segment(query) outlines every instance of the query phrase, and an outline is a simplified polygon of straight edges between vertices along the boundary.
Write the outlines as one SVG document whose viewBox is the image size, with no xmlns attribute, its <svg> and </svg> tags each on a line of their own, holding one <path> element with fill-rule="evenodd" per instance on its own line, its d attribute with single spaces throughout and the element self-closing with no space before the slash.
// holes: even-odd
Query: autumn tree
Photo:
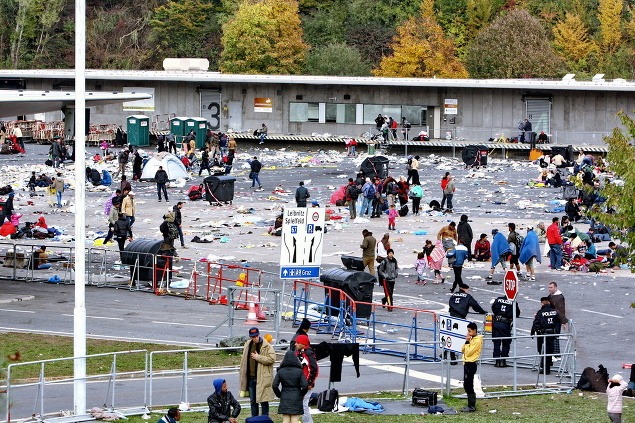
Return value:
<svg viewBox="0 0 635 423">
<path fill-rule="evenodd" d="M 229 73 L 266 74 L 300 74 L 303 68 L 307 47 L 302 38 L 303 34 L 298 13 L 298 4 L 296 0 L 264 0 L 260 1 L 246 0 L 241 3 L 237 12 L 224 26 L 222 40 L 223 50 L 221 55 L 220 66 L 221 71 Z"/>
<path fill-rule="evenodd" d="M 600 0 L 598 9 L 599 31 L 599 36 L 600 40 L 599 44 L 601 52 L 605 54 L 614 54 L 620 46 L 622 39 L 622 31 L 621 16 L 623 8 L 623 0 Z"/>
<path fill-rule="evenodd" d="M 363 59 L 360 53 L 356 48 L 348 46 L 343 43 L 336 43 L 325 46 L 312 49 L 307 56 L 305 69 L 305 73 L 311 75 L 350 76 L 370 76 L 371 66 L 369 62 Z"/>
<path fill-rule="evenodd" d="M 567 62 L 567 70 L 578 71 L 588 71 L 588 58 L 597 51 L 597 46 L 595 42 L 590 39 L 588 30 L 579 16 L 572 14 L 566 14 L 565 19 L 556 23 L 552 30 L 554 37 L 553 43 L 556 49 Z"/>
<path fill-rule="evenodd" d="M 466 78 L 468 74 L 464 66 L 456 57 L 455 53 L 456 49 L 453 43 L 445 37 L 442 29 L 435 21 L 432 6 L 432 0 L 423 0 L 420 15 L 409 19 L 397 28 L 397 33 L 394 37 L 391 45 L 393 52 L 391 56 L 384 57 L 380 63 L 378 68 L 373 70 L 373 74 L 377 76 L 394 77 L 415 77 Z"/>
<path fill-rule="evenodd" d="M 612 229 L 612 236 L 618 239 L 627 250 L 630 262 L 635 264 L 635 204 L 635 176 L 632 163 L 635 152 L 635 120 L 624 112 L 618 112 L 624 130 L 616 127 L 611 135 L 604 137 L 604 141 L 608 144 L 607 161 L 610 165 L 611 171 L 615 173 L 617 182 L 607 182 L 600 192 L 600 196 L 607 198 L 601 209 L 596 207 L 590 211 L 591 216 L 603 223 Z M 631 271 L 635 272 L 635 267 L 631 267 Z"/>
<path fill-rule="evenodd" d="M 521 78 L 554 77 L 558 76 L 563 65 L 562 61 L 555 53 L 551 45 L 546 31 L 540 22 L 526 11 L 518 9 L 514 9 L 498 17 L 488 26 L 484 28 L 471 43 L 468 49 L 466 57 L 466 65 L 472 77 L 477 78 Z"/>
</svg>

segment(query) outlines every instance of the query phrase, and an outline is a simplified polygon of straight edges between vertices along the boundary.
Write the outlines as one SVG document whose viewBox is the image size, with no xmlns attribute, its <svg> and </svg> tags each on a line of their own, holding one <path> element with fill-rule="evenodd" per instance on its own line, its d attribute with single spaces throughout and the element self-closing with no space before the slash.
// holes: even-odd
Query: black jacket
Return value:
<svg viewBox="0 0 635 423">
<path fill-rule="evenodd" d="M 464 319 L 467 315 L 470 307 L 476 312 L 482 314 L 486 314 L 486 313 L 474 298 L 469 294 L 463 291 L 459 291 L 451 296 L 449 302 L 449 307 L 450 315 L 455 317 L 459 317 Z"/>
<path fill-rule="evenodd" d="M 236 418 L 240 413 L 241 409 L 240 405 L 231 392 L 223 393 L 212 393 L 207 399 L 209 408 L 208 419 L 208 423 L 220 423 L 228 421 L 230 417 Z"/>
<path fill-rule="evenodd" d="M 457 226 L 457 235 L 459 239 L 463 240 L 464 244 L 469 247 L 472 243 L 473 239 L 473 232 L 471 227 L 468 222 L 459 222 Z"/>
<path fill-rule="evenodd" d="M 531 329 L 531 335 L 538 334 L 552 334 L 557 333 L 558 329 L 560 328 L 561 322 L 558 311 L 549 304 L 544 304 L 536 314 Z"/>
<path fill-rule="evenodd" d="M 256 159 L 253 159 L 250 164 L 251 168 L 251 172 L 258 173 L 261 171 L 262 167 L 262 165 L 260 161 Z"/>
<path fill-rule="evenodd" d="M 166 171 L 162 169 L 156 172 L 155 177 L 155 182 L 159 183 L 160 184 L 164 184 L 168 182 L 169 181 L 169 177 Z"/>
<path fill-rule="evenodd" d="M 276 396 L 280 398 L 278 413 L 285 415 L 303 415 L 303 398 L 306 393 L 308 388 L 308 384 L 303 372 L 299 359 L 296 357 L 295 352 L 289 349 L 286 353 L 274 378 L 272 387 Z"/>
<path fill-rule="evenodd" d="M 310 196 L 309 192 L 307 188 L 303 186 L 300 186 L 296 189 L 295 198 L 297 205 L 302 207 L 306 206 L 306 201 Z"/>
<path fill-rule="evenodd" d="M 129 223 L 125 217 L 121 217 L 113 224 L 113 232 L 116 238 L 120 238 L 133 237 L 132 232 Z"/>
<path fill-rule="evenodd" d="M 178 226 L 182 224 L 182 218 L 181 209 L 177 206 L 179 205 L 174 205 L 173 207 L 173 211 L 175 215 L 174 224 L 176 224 Z"/>
</svg>

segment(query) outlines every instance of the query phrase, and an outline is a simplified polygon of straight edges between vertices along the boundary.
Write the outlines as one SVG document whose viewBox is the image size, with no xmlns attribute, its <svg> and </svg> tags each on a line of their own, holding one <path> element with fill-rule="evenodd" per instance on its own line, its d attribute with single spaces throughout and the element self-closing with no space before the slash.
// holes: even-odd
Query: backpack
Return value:
<svg viewBox="0 0 635 423">
<path fill-rule="evenodd" d="M 517 233 L 516 237 L 516 241 L 517 251 L 520 252 L 520 249 L 523 243 L 525 238 L 521 235 Z"/>
<path fill-rule="evenodd" d="M 173 223 L 169 223 L 168 221 L 168 238 L 172 240 L 175 239 L 179 238 L 179 236 L 178 227 Z"/>
<path fill-rule="evenodd" d="M 329 389 L 319 393 L 317 403 L 318 410 L 325 412 L 332 412 L 338 410 L 339 395 L 337 389 Z"/>
<path fill-rule="evenodd" d="M 356 185 L 349 185 L 347 188 L 347 192 L 348 198 L 349 196 L 351 200 L 357 200 L 361 191 Z"/>
<path fill-rule="evenodd" d="M 368 188 L 365 196 L 369 199 L 373 199 L 375 197 L 376 191 L 375 187 L 372 183 Z"/>
<path fill-rule="evenodd" d="M 392 181 L 387 185 L 386 193 L 396 195 L 398 194 L 398 187 L 396 183 Z"/>
</svg>

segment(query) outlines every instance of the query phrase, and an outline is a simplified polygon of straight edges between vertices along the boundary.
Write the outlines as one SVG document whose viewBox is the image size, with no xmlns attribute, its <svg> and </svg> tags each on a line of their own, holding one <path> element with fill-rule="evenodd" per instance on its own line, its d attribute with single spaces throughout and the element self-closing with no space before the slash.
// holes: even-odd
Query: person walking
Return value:
<svg viewBox="0 0 635 423">
<path fill-rule="evenodd" d="M 456 188 L 453 177 L 449 174 L 447 177 L 447 182 L 446 186 L 444 190 L 444 196 L 447 202 L 447 208 L 444 213 L 453 213 L 453 198 Z"/>
<path fill-rule="evenodd" d="M 228 155 L 235 156 L 237 148 L 237 143 L 234 137 L 232 137 L 234 136 L 230 137 L 227 145 L 228 151 Z"/>
<path fill-rule="evenodd" d="M 300 361 L 293 350 L 289 349 L 285 354 L 282 360 L 274 378 L 272 387 L 275 394 L 280 399 L 278 409 L 278 413 L 282 415 L 282 423 L 298 423 L 304 412 L 303 400 L 308 394 L 308 383 L 303 371 Z"/>
<path fill-rule="evenodd" d="M 365 229 L 362 231 L 363 239 L 360 247 L 362 250 L 362 256 L 364 268 L 368 267 L 369 273 L 375 277 L 375 255 L 377 240 L 373 237 L 373 233 Z"/>
<path fill-rule="evenodd" d="M 214 392 L 206 399 L 209 407 L 208 418 L 208 423 L 236 423 L 238 422 L 237 418 L 241 410 L 241 406 L 230 391 L 228 390 L 227 383 L 224 379 L 219 378 L 213 381 Z"/>
<path fill-rule="evenodd" d="M 493 315 L 492 330 L 492 340 L 494 345 L 493 352 L 493 357 L 495 360 L 495 367 L 508 367 L 506 360 L 509 355 L 511 341 L 511 332 L 513 321 L 513 313 L 514 315 L 513 305 L 514 301 L 508 300 L 506 296 L 500 296 L 495 299 L 491 307 Z M 520 309 L 517 301 L 516 304 L 516 317 L 520 317 Z M 499 339 L 501 338 L 508 338 L 506 339 Z"/>
<path fill-rule="evenodd" d="M 130 228 L 134 225 L 136 208 L 135 201 L 135 193 L 131 190 L 124 198 L 122 202 L 121 209 L 125 216 L 129 224 Z"/>
<path fill-rule="evenodd" d="M 117 160 L 118 158 L 119 172 L 120 177 L 125 175 L 125 173 L 128 161 L 130 152 L 127 148 L 124 148 L 118 155 Z"/>
<path fill-rule="evenodd" d="M 248 161 L 251 171 L 249 176 L 252 181 L 252 188 L 255 188 L 256 182 L 258 185 L 257 191 L 262 191 L 263 189 L 259 178 L 259 174 L 262 168 L 261 162 L 260 162 L 255 155 L 252 160 Z"/>
<path fill-rule="evenodd" d="M 391 230 L 396 230 L 396 220 L 399 215 L 399 214 L 396 208 L 396 206 L 394 203 L 389 206 L 388 215 L 388 229 Z"/>
<path fill-rule="evenodd" d="M 143 159 L 138 151 L 135 151 L 133 161 L 133 180 L 137 181 L 141 179 L 142 173 L 143 163 Z"/>
<path fill-rule="evenodd" d="M 527 226 L 527 234 L 520 248 L 519 262 L 525 265 L 526 269 L 526 280 L 535 281 L 535 262 L 541 263 L 541 257 L 539 240 L 533 226 Z"/>
<path fill-rule="evenodd" d="M 128 192 L 132 191 L 132 188 L 130 183 L 127 179 L 126 175 L 122 175 L 121 177 L 120 188 L 121 192 L 123 192 L 127 190 Z"/>
<path fill-rule="evenodd" d="M 353 220 L 357 218 L 357 200 L 361 191 L 361 190 L 355 182 L 353 178 L 349 178 L 345 193 L 346 197 L 346 201 L 348 202 L 349 216 L 350 220 Z"/>
<path fill-rule="evenodd" d="M 486 312 L 479 304 L 469 292 L 469 285 L 463 284 L 459 286 L 459 291 L 452 294 L 449 300 L 449 312 L 452 317 L 458 317 L 462 319 L 466 318 L 470 308 L 480 314 L 486 314 Z M 451 351 L 450 354 L 452 366 L 456 364 L 456 353 Z"/>
<path fill-rule="evenodd" d="M 472 412 L 476 411 L 476 396 L 474 388 L 474 377 L 477 371 L 477 364 L 481 354 L 483 345 L 483 337 L 477 333 L 478 328 L 475 322 L 470 322 L 467 327 L 466 341 L 462 347 L 464 366 L 464 375 L 463 379 L 464 385 L 464 389 L 467 395 L 467 406 L 460 410 L 463 412 Z"/>
<path fill-rule="evenodd" d="M 412 199 L 412 203 L 413 209 L 412 211 L 415 216 L 419 215 L 420 209 L 420 205 L 423 195 L 423 189 L 418 182 L 414 182 L 410 187 L 409 193 L 409 197 Z"/>
<path fill-rule="evenodd" d="M 301 207 L 306 207 L 307 205 L 307 200 L 310 196 L 308 189 L 304 186 L 304 182 L 300 180 L 298 188 L 296 189 L 295 196 L 296 206 L 300 208 Z"/>
<path fill-rule="evenodd" d="M 64 191 L 65 180 L 62 177 L 62 173 L 58 172 L 56 178 L 52 178 L 53 182 L 52 188 L 54 189 L 56 193 L 57 207 L 60 208 L 62 207 L 62 198 Z"/>
<path fill-rule="evenodd" d="M 539 335 L 537 338 L 537 351 L 541 356 L 539 371 L 549 376 L 553 360 L 554 348 L 554 344 L 557 337 L 557 331 L 561 323 L 558 313 L 551 305 L 548 297 L 541 297 L 541 308 L 535 315 L 530 334 L 533 338 L 533 335 Z"/>
<path fill-rule="evenodd" d="M 160 166 L 155 174 L 154 178 L 157 185 L 157 189 L 158 201 L 161 202 L 161 195 L 163 192 L 163 196 L 166 202 L 169 202 L 166 185 L 169 180 L 169 176 L 162 166 Z"/>
<path fill-rule="evenodd" d="M 296 337 L 295 344 L 295 350 L 297 358 L 300 362 L 303 374 L 307 382 L 307 390 L 302 400 L 303 409 L 302 422 L 305 423 L 313 423 L 313 420 L 310 411 L 309 403 L 312 391 L 315 385 L 319 372 L 319 368 L 314 350 L 310 346 L 310 341 L 308 335 L 304 334 L 301 334 Z"/>
<path fill-rule="evenodd" d="M 273 376 L 273 365 L 276 359 L 276 354 L 272 345 L 265 339 L 261 337 L 258 327 L 251 327 L 248 333 L 250 339 L 244 344 L 240 367 L 240 391 L 248 391 L 250 400 L 251 410 L 251 416 L 264 415 L 269 415 L 269 402 L 275 400 L 275 396 L 272 388 Z"/>
<path fill-rule="evenodd" d="M 398 276 L 398 269 L 399 269 L 397 261 L 394 256 L 394 249 L 388 249 L 386 258 L 379 265 L 377 270 L 380 277 L 383 282 L 384 296 L 381 301 L 383 306 L 387 305 L 388 311 L 392 312 L 394 303 L 393 298 L 394 288 L 396 279 Z"/>
<path fill-rule="evenodd" d="M 211 176 L 211 171 L 209 154 L 206 148 L 202 151 L 202 156 L 198 176 L 201 176 L 203 170 L 207 170 L 208 171 L 208 175 Z"/>
<path fill-rule="evenodd" d="M 59 139 L 54 139 L 52 143 L 49 151 L 50 151 L 51 160 L 53 161 L 53 166 L 54 168 L 58 168 L 61 162 L 62 158 L 62 147 Z"/>
<path fill-rule="evenodd" d="M 460 216 L 460 220 L 457 226 L 457 234 L 458 238 L 463 240 L 464 244 L 468 251 L 468 255 L 467 260 L 472 261 L 473 257 L 471 244 L 474 238 L 473 232 L 468 220 L 470 219 L 464 214 Z"/>
<path fill-rule="evenodd" d="M 491 244 L 491 264 L 489 273 L 486 278 L 488 284 L 503 284 L 499 281 L 493 281 L 493 276 L 495 272 L 496 265 L 500 263 L 503 270 L 506 270 L 507 256 L 511 251 L 506 237 L 496 229 L 492 229 L 493 240 Z"/>
<path fill-rule="evenodd" d="M 268 129 L 264 122 L 262 125 L 260 129 L 258 131 L 259 141 L 260 139 L 259 145 L 264 144 L 264 142 L 267 137 L 268 133 Z"/>
<path fill-rule="evenodd" d="M 440 209 L 444 209 L 447 200 L 445 192 L 445 189 L 447 185 L 448 181 L 448 176 L 450 176 L 450 172 L 446 172 L 442 178 L 440 182 L 440 186 L 442 191 L 442 200 L 440 204 Z"/>
<path fill-rule="evenodd" d="M 123 213 L 119 212 L 118 217 L 113 226 L 113 230 L 114 236 L 118 244 L 120 255 L 120 259 L 123 263 L 123 253 L 126 240 L 131 241 L 133 240 L 133 234 L 130 226 L 126 217 Z"/>
<path fill-rule="evenodd" d="M 606 390 L 607 396 L 607 412 L 611 423 L 622 423 L 623 401 L 623 394 L 627 389 L 628 385 L 620 374 L 616 374 L 608 380 L 608 385 Z"/>
<path fill-rule="evenodd" d="M 550 249 L 549 250 L 550 265 L 552 270 L 562 270 L 562 250 L 563 240 L 560 232 L 559 221 L 560 219 L 557 217 L 552 218 L 552 223 L 547 229 L 546 235 L 548 244 Z"/>
<path fill-rule="evenodd" d="M 459 238 L 458 245 L 453 249 L 454 253 L 454 260 L 452 266 L 454 273 L 454 281 L 450 292 L 453 293 L 457 287 L 463 285 L 462 272 L 463 266 L 468 257 L 468 250 L 463 239 Z"/>
<path fill-rule="evenodd" d="M 185 202 L 177 202 L 177 203 L 173 208 L 173 212 L 175 216 L 174 223 L 177 226 L 178 230 L 179 237 L 181 245 L 181 248 L 187 248 L 184 243 L 184 237 L 182 227 L 182 213 L 181 211 L 183 207 L 184 203 Z"/>
</svg>

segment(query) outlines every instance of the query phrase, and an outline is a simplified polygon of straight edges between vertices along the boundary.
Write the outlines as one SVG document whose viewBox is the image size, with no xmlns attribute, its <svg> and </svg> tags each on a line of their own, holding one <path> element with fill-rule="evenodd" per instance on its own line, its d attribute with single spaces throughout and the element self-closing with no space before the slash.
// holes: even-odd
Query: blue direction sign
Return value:
<svg viewBox="0 0 635 423">
<path fill-rule="evenodd" d="M 309 278 L 318 278 L 320 275 L 320 266 L 280 266 L 280 278 L 283 279 Z"/>
</svg>

